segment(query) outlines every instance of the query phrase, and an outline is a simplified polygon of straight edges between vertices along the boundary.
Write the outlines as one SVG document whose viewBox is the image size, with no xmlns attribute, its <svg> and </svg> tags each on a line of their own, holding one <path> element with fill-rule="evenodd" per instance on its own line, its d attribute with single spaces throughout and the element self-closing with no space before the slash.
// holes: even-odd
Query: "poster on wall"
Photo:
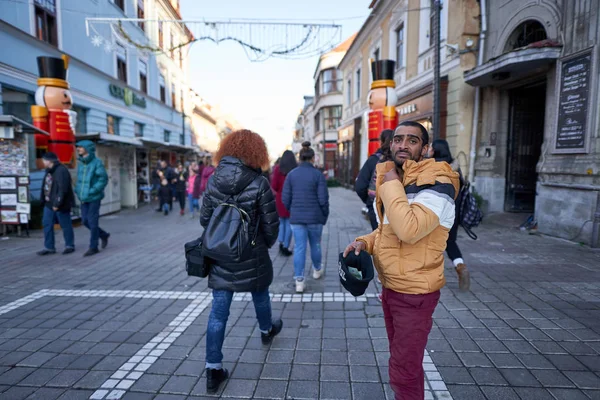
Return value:
<svg viewBox="0 0 600 400">
<path fill-rule="evenodd" d="M 28 190 L 27 186 L 19 186 L 18 189 L 18 202 L 21 203 L 27 203 L 28 201 Z"/>
<path fill-rule="evenodd" d="M 19 224 L 19 219 L 17 211 L 15 210 L 0 209 L 0 223 L 5 224 Z"/>
<path fill-rule="evenodd" d="M 557 152 L 568 153 L 586 152 L 586 143 L 590 95 L 592 72 L 592 54 L 589 52 L 565 59 L 561 62 L 560 75 L 560 93 L 558 101 L 557 126 L 555 148 Z"/>
<path fill-rule="evenodd" d="M 15 177 L 1 177 L 0 175 L 0 190 L 14 190 L 17 188 L 16 181 Z"/>
<path fill-rule="evenodd" d="M 0 176 L 6 175 L 21 176 L 25 176 L 29 175 L 28 162 L 28 150 L 27 141 L 24 134 L 15 133 L 14 139 L 0 141 Z"/>
<path fill-rule="evenodd" d="M 11 193 L 2 193 L 4 194 L 0 194 L 0 206 L 4 207 L 9 206 L 9 207 L 13 207 L 17 205 L 17 194 Z"/>
</svg>

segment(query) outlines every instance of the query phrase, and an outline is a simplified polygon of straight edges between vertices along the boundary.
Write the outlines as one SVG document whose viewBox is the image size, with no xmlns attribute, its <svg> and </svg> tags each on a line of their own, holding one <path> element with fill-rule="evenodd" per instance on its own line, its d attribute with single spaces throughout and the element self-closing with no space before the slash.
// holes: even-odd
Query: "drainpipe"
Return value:
<svg viewBox="0 0 600 400">
<path fill-rule="evenodd" d="M 600 190 L 597 196 L 596 209 L 594 214 L 593 225 L 592 238 L 591 247 L 596 248 L 600 247 Z"/>
<path fill-rule="evenodd" d="M 471 182 L 475 183 L 475 164 L 478 130 L 478 124 L 480 108 L 481 87 L 477 86 L 475 89 L 474 110 L 473 115 L 472 132 L 470 148 L 470 154 L 468 178 Z M 481 17 L 480 32 L 478 51 L 478 57 L 477 66 L 481 66 L 483 64 L 485 40 L 487 28 L 486 5 L 486 0 L 479 0 L 480 4 L 480 13 Z"/>
</svg>

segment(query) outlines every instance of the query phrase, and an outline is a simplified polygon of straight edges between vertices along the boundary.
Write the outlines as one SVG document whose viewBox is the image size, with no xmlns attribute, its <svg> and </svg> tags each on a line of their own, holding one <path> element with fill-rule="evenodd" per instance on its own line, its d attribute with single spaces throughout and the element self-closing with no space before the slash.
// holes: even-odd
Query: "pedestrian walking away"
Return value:
<svg viewBox="0 0 600 400">
<path fill-rule="evenodd" d="M 84 256 L 89 256 L 99 253 L 98 246 L 100 240 L 102 249 L 107 247 L 110 234 L 99 227 L 99 216 L 101 201 L 104 197 L 104 192 L 105 188 L 108 183 L 108 177 L 102 161 L 95 154 L 96 148 L 94 142 L 87 140 L 83 140 L 76 144 L 79 162 L 77 173 L 77 180 L 75 192 L 81 204 L 81 219 L 84 226 L 90 230 L 90 242 L 89 247 Z"/>
<path fill-rule="evenodd" d="M 391 161 L 390 149 L 390 145 L 393 134 L 393 130 L 387 129 L 381 132 L 380 137 L 380 148 L 368 158 L 361 169 L 355 182 L 355 191 L 359 197 L 367 207 L 369 219 L 372 229 L 375 230 L 378 225 L 377 217 L 374 208 L 375 190 L 376 166 L 379 162 Z"/>
<path fill-rule="evenodd" d="M 237 209 L 249 218 L 247 228 L 252 241 L 246 249 L 240 262 L 218 261 L 229 259 L 231 250 L 227 245 L 219 246 L 222 256 L 212 260 L 207 284 L 213 291 L 213 303 L 207 326 L 206 343 L 206 364 L 207 392 L 214 393 L 229 375 L 228 371 L 222 367 L 223 354 L 222 350 L 233 294 L 237 292 L 251 292 L 263 344 L 268 345 L 281 330 L 283 325 L 281 319 L 273 319 L 269 291 L 273 278 L 273 267 L 268 250 L 277 240 L 279 221 L 274 197 L 268 182 L 262 175 L 261 167 L 268 163 L 268 154 L 265 142 L 259 135 L 248 130 L 240 130 L 231 133 L 222 140 L 215 158 L 218 166 L 208 183 L 202 205 L 200 223 L 205 229 L 218 221 L 211 221 L 214 211 L 226 204 Z"/>
<path fill-rule="evenodd" d="M 470 274 L 464 262 L 461 251 L 457 243 L 457 239 L 460 217 L 458 210 L 460 209 L 460 204 L 457 203 L 455 209 L 456 209 L 454 222 L 450 230 L 446 246 L 446 251 L 448 256 L 452 261 L 458 275 L 459 283 L 459 290 L 463 292 L 469 291 L 470 287 Z M 459 174 L 460 192 L 464 184 L 464 179 L 458 161 L 453 159 L 447 141 L 442 139 L 439 139 L 432 142 L 433 154 L 433 158 L 439 162 L 445 162 L 449 164 L 453 170 Z"/>
<path fill-rule="evenodd" d="M 445 284 L 443 258 L 444 245 L 454 221 L 455 206 L 454 202 L 459 186 L 459 176 L 446 164 L 430 159 L 422 160 L 428 150 L 429 136 L 427 131 L 420 123 L 405 120 L 395 128 L 391 146 L 393 160 L 376 165 L 377 177 L 375 208 L 381 222 L 376 230 L 369 234 L 358 238 L 345 249 L 344 256 L 353 251 L 358 255 L 364 250 L 371 254 L 382 284 L 382 305 L 390 352 L 389 369 L 390 384 L 398 400 L 423 400 L 425 395 L 423 361 L 425 348 L 432 325 L 432 315 L 440 297 L 440 290 Z"/>
<path fill-rule="evenodd" d="M 289 249 L 292 237 L 292 233 L 290 223 L 290 213 L 285 207 L 282 200 L 282 194 L 285 180 L 287 175 L 298 165 L 294 154 L 292 151 L 286 150 L 279 161 L 274 167 L 271 183 L 271 186 L 275 194 L 277 210 L 280 220 L 279 234 L 278 238 L 280 255 L 281 254 L 287 258 L 293 254 Z"/>
<path fill-rule="evenodd" d="M 203 195 L 207 187 L 209 179 L 215 171 L 215 167 L 212 164 L 212 162 L 210 158 L 209 158 L 206 165 L 203 169 L 201 176 L 200 190 L 199 195 Z"/>
<path fill-rule="evenodd" d="M 201 177 L 200 178 L 199 173 L 200 167 L 204 167 L 203 166 L 201 161 L 198 165 L 194 163 L 190 166 L 189 171 L 189 175 L 186 188 L 189 207 L 191 218 L 194 218 L 196 215 L 196 211 L 199 211 L 199 189 Z"/>
<path fill-rule="evenodd" d="M 290 222 L 294 240 L 294 276 L 296 292 L 301 293 L 305 290 L 305 265 L 307 241 L 310 245 L 312 266 L 312 279 L 320 279 L 323 273 L 322 262 L 321 235 L 329 215 L 329 195 L 325 175 L 313 166 L 315 154 L 309 142 L 304 142 L 300 155 L 300 165 L 288 174 L 285 180 L 282 197 L 282 202 L 286 209 L 290 211 Z"/>
<path fill-rule="evenodd" d="M 188 173 L 184 168 L 183 164 L 179 163 L 176 170 L 176 181 L 175 185 L 176 191 L 176 197 L 179 203 L 180 207 L 180 215 L 183 216 L 185 212 L 185 204 L 187 195 L 186 190 L 186 186 L 188 182 Z"/>
<path fill-rule="evenodd" d="M 68 170 L 58 159 L 55 153 L 49 151 L 43 155 L 42 159 L 46 172 L 43 179 L 40 199 L 43 210 L 42 222 L 44 234 L 44 249 L 36 253 L 42 256 L 56 253 L 55 242 L 54 227 L 57 220 L 60 225 L 62 230 L 65 243 L 64 255 L 75 252 L 74 237 L 74 233 L 72 225 L 71 212 L 74 201 L 71 176 Z"/>
</svg>

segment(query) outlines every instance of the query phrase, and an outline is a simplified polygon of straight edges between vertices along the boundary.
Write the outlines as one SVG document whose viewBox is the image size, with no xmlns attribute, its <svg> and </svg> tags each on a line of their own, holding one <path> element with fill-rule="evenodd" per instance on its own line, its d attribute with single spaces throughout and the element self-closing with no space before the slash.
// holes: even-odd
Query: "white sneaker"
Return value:
<svg viewBox="0 0 600 400">
<path fill-rule="evenodd" d="M 305 282 L 300 280 L 296 280 L 296 293 L 303 293 L 304 291 L 305 286 Z"/>
<path fill-rule="evenodd" d="M 323 272 L 323 268 L 322 268 L 319 270 L 317 270 L 313 268 L 313 273 L 312 276 L 314 277 L 312 278 L 316 280 L 321 278 Z"/>
</svg>

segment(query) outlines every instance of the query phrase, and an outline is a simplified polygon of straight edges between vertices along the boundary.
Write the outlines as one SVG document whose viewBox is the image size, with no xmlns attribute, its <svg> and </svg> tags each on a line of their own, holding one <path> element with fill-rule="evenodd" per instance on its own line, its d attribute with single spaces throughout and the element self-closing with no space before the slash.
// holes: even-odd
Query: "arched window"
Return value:
<svg viewBox="0 0 600 400">
<path fill-rule="evenodd" d="M 528 20 L 517 27 L 509 37 L 504 50 L 507 52 L 530 45 L 530 44 L 547 39 L 547 35 L 543 26 L 540 22 L 533 20 Z"/>
</svg>

